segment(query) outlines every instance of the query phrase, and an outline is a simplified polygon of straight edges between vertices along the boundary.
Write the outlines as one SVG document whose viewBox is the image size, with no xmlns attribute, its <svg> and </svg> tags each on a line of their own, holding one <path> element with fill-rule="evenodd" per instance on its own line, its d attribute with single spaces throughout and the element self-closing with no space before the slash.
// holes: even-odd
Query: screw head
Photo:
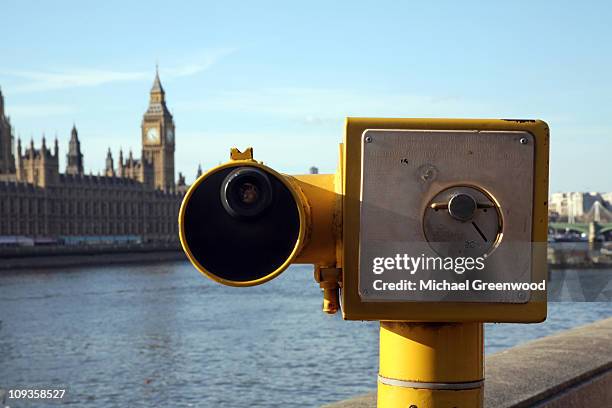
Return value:
<svg viewBox="0 0 612 408">
<path fill-rule="evenodd" d="M 519 140 L 521 144 L 526 145 L 524 144 L 528 144 L 528 139 L 524 137 Z"/>
<path fill-rule="evenodd" d="M 366 143 L 371 143 L 372 141 L 372 137 L 368 136 L 366 136 L 364 140 L 365 140 Z"/>
</svg>

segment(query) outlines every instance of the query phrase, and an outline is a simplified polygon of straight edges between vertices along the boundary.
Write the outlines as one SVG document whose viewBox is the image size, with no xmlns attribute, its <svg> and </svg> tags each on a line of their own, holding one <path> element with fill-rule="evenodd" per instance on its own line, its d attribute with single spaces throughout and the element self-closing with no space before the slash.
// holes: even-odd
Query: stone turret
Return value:
<svg viewBox="0 0 612 408">
<path fill-rule="evenodd" d="M 109 146 L 107 153 L 105 171 L 105 175 L 108 177 L 113 177 L 115 176 L 114 163 L 111 150 Z"/>
<path fill-rule="evenodd" d="M 0 180 L 5 179 L 9 179 L 15 176 L 16 167 L 15 166 L 13 130 L 9 117 L 5 115 L 4 106 L 4 97 L 0 88 Z"/>
<path fill-rule="evenodd" d="M 187 188 L 185 176 L 180 172 L 178 174 L 178 181 L 176 185 L 176 192 L 183 194 L 186 192 Z"/>
<path fill-rule="evenodd" d="M 78 132 L 74 123 L 71 132 L 71 138 L 69 144 L 69 150 L 67 156 L 67 161 L 66 174 L 75 175 L 84 175 L 83 156 L 81 152 L 80 142 L 78 136 Z"/>
<path fill-rule="evenodd" d="M 119 154 L 117 169 L 117 176 L 120 177 L 125 177 L 124 164 L 123 151 L 120 147 Z"/>
<path fill-rule="evenodd" d="M 21 139 L 19 136 L 17 140 L 16 161 L 16 179 L 21 181 L 22 177 L 22 168 L 21 164 L 22 158 L 22 148 Z"/>
</svg>

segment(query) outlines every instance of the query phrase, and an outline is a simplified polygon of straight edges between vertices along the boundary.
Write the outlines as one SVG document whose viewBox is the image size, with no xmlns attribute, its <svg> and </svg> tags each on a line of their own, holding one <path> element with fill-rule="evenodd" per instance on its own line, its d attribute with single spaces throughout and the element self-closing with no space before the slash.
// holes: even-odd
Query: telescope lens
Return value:
<svg viewBox="0 0 612 408">
<path fill-rule="evenodd" d="M 242 202 L 246 205 L 250 205 L 254 203 L 258 200 L 259 192 L 257 186 L 251 183 L 247 182 L 240 185 L 240 198 Z"/>
<path fill-rule="evenodd" d="M 233 171 L 224 179 L 221 189 L 221 201 L 223 206 L 228 213 L 234 217 L 239 218 L 250 218 L 259 216 L 267 209 L 272 201 L 272 188 L 271 183 L 267 175 L 259 169 L 252 167 L 241 167 Z"/>
</svg>

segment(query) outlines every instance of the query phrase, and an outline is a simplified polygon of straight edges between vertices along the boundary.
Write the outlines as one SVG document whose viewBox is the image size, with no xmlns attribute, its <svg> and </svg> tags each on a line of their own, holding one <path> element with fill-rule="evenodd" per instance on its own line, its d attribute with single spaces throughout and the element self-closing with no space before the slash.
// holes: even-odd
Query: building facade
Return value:
<svg viewBox="0 0 612 408">
<path fill-rule="evenodd" d="M 574 223 L 589 222 L 593 221 L 602 222 L 612 222 L 612 193 L 583 192 L 552 193 L 549 202 L 549 216 L 555 221 Z"/>
<path fill-rule="evenodd" d="M 76 125 L 72 128 L 64 173 L 60 172 L 58 140 L 54 140 L 52 147 L 48 147 L 44 135 L 40 148 L 36 148 L 32 139 L 26 147 L 18 139 L 16 147 L 10 119 L 4 114 L 4 99 L 0 92 L 0 243 L 18 242 L 23 237 L 31 238 L 33 242 L 50 243 L 56 242 L 68 244 L 137 242 L 177 242 L 177 217 L 182 196 L 186 189 L 184 177 L 179 173 L 179 182 L 175 184 L 174 163 L 175 141 L 173 118 L 166 105 L 165 94 L 157 72 L 149 98 L 149 105 L 143 117 L 141 128 L 142 153 L 140 158 L 135 158 L 131 151 L 126 159 L 120 150 L 116 166 L 110 148 L 107 153 L 105 171 L 100 175 L 84 174 L 84 161 Z"/>
</svg>

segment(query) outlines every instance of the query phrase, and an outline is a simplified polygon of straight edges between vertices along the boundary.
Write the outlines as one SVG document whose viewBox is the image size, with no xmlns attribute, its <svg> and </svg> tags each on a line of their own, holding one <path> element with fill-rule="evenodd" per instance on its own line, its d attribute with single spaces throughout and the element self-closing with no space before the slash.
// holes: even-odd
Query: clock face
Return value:
<svg viewBox="0 0 612 408">
<path fill-rule="evenodd" d="M 168 129 L 166 133 L 166 137 L 168 142 L 173 143 L 174 137 L 174 133 L 172 129 Z"/>
<path fill-rule="evenodd" d="M 147 141 L 151 142 L 155 142 L 158 141 L 159 138 L 158 131 L 156 128 L 149 128 L 146 133 L 146 135 Z"/>
</svg>

